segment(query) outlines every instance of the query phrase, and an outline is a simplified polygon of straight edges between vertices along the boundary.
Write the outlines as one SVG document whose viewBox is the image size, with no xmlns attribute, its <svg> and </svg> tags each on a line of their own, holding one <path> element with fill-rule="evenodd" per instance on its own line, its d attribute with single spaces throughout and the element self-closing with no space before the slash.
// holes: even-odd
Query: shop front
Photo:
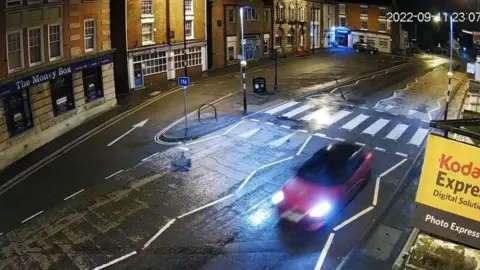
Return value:
<svg viewBox="0 0 480 270">
<path fill-rule="evenodd" d="M 341 47 L 349 47 L 349 35 L 351 31 L 348 28 L 344 27 L 336 27 L 338 28 L 334 28 L 335 32 L 335 42 L 336 46 Z"/>
<path fill-rule="evenodd" d="M 89 117 L 111 108 L 116 104 L 113 74 L 113 54 L 105 54 L 98 57 L 81 59 L 70 63 L 64 62 L 55 67 L 49 69 L 17 76 L 0 84 L 0 169 L 31 151 L 44 144 L 84 121 Z"/>
<path fill-rule="evenodd" d="M 364 42 L 379 49 L 380 52 L 387 53 L 391 53 L 391 42 L 392 40 L 390 36 L 385 34 L 372 32 L 351 31 L 351 32 L 348 39 L 348 47 L 353 47 L 353 45 L 357 42 Z"/>
</svg>

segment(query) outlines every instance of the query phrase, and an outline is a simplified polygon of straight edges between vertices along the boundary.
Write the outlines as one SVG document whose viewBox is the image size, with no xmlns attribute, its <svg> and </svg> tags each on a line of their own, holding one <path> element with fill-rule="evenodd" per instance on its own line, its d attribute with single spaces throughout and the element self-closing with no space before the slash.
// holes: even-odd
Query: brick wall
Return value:
<svg viewBox="0 0 480 270">
<path fill-rule="evenodd" d="M 346 4 L 346 14 L 347 26 L 352 30 L 361 30 L 361 4 Z M 368 5 L 368 21 L 367 19 L 368 27 L 367 31 L 372 32 L 379 32 L 380 28 L 379 23 L 379 6 L 375 5 Z M 390 34 L 392 30 L 386 27 L 386 34 Z M 386 7 L 386 11 L 387 13 L 391 10 L 390 7 Z"/>
</svg>

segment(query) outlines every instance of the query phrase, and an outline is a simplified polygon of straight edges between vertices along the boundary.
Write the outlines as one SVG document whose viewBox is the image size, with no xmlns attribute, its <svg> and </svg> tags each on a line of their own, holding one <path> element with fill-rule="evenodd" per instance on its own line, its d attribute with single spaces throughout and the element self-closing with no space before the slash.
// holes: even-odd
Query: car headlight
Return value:
<svg viewBox="0 0 480 270">
<path fill-rule="evenodd" d="M 276 193 L 272 196 L 272 203 L 276 205 L 277 204 L 278 204 L 284 200 L 284 193 L 281 191 L 280 191 Z"/>
<path fill-rule="evenodd" d="M 313 217 L 322 217 L 329 213 L 331 209 L 331 204 L 327 202 L 323 202 L 319 204 L 318 204 L 311 209 L 309 213 L 310 216 Z"/>
</svg>

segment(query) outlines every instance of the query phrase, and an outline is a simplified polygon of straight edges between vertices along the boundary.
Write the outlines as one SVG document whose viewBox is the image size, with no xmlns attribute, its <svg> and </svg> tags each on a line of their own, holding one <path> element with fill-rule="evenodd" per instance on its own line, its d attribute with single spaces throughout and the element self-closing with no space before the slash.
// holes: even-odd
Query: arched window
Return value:
<svg viewBox="0 0 480 270">
<path fill-rule="evenodd" d="M 289 10 L 289 15 L 290 21 L 295 21 L 296 19 L 295 5 L 294 3 L 290 3 Z"/>
<path fill-rule="evenodd" d="M 287 35 L 287 45 L 292 46 L 293 46 L 295 34 L 295 30 L 294 28 L 290 28 L 290 29 Z"/>
<path fill-rule="evenodd" d="M 305 31 L 303 28 L 299 30 L 299 45 L 300 47 L 304 47 L 305 45 Z"/>
<path fill-rule="evenodd" d="M 282 42 L 284 34 L 284 32 L 282 28 L 279 28 L 276 33 L 275 38 L 275 46 L 281 47 L 282 46 Z"/>
<path fill-rule="evenodd" d="M 300 6 L 299 13 L 299 21 L 300 21 L 304 22 L 305 20 L 305 8 L 303 5 L 301 8 Z"/>
<path fill-rule="evenodd" d="M 277 6 L 277 20 L 281 21 L 285 20 L 285 4 L 284 6 L 283 2 L 279 2 Z"/>
</svg>

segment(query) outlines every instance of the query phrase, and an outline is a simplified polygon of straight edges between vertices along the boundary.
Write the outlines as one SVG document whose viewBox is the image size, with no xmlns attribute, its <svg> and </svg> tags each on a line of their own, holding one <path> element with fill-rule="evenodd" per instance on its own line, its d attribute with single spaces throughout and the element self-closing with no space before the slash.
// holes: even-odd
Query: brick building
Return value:
<svg viewBox="0 0 480 270">
<path fill-rule="evenodd" d="M 0 125 L 0 170 L 13 162 L 90 118 L 115 106 L 116 102 L 113 75 L 112 52 L 110 38 L 109 1 L 53 0 L 0 0 L 0 44 L 4 44 L 0 49 Z"/>
<path fill-rule="evenodd" d="M 271 35 L 272 23 L 271 19 L 272 11 L 271 1 L 253 0 L 218 0 L 213 2 L 212 7 L 212 36 L 213 42 L 212 46 L 213 62 L 213 66 L 224 66 L 230 64 L 237 63 L 237 56 L 242 54 L 241 41 L 240 13 L 239 7 L 244 5 L 244 35 L 246 41 L 245 48 L 245 55 L 248 60 L 261 58 L 269 54 L 272 44 Z"/>
<path fill-rule="evenodd" d="M 385 6 L 371 5 L 347 3 L 340 3 L 338 6 L 338 19 L 337 30 L 335 34 L 335 39 L 338 45 L 352 47 L 354 43 L 361 41 L 366 42 L 378 48 L 381 52 L 390 53 L 392 48 L 392 43 L 391 26 L 387 19 L 386 14 L 391 11 L 391 7 Z"/>
<path fill-rule="evenodd" d="M 305 0 L 274 0 L 274 26 L 273 30 L 274 34 L 274 45 L 278 52 L 283 54 L 296 53 L 302 49 L 306 51 L 310 50 L 311 46 L 310 43 L 312 39 L 308 38 L 309 32 L 311 12 L 310 11 L 309 2 Z"/>
<path fill-rule="evenodd" d="M 336 30 L 335 29 L 337 18 L 337 9 L 338 5 L 331 1 L 325 1 L 322 5 L 322 15 L 323 13 L 322 20 L 322 37 L 321 41 L 322 43 L 322 47 L 326 48 L 336 46 L 335 39 L 335 34 Z"/>
<path fill-rule="evenodd" d="M 126 22 L 127 61 L 129 84 L 131 89 L 152 85 L 174 79 L 184 74 L 184 18 L 185 16 L 187 48 L 188 75 L 204 71 L 208 68 L 207 57 L 206 26 L 206 0 L 126 0 L 126 11 L 127 15 Z M 187 11 L 184 17 L 184 2 Z"/>
</svg>

